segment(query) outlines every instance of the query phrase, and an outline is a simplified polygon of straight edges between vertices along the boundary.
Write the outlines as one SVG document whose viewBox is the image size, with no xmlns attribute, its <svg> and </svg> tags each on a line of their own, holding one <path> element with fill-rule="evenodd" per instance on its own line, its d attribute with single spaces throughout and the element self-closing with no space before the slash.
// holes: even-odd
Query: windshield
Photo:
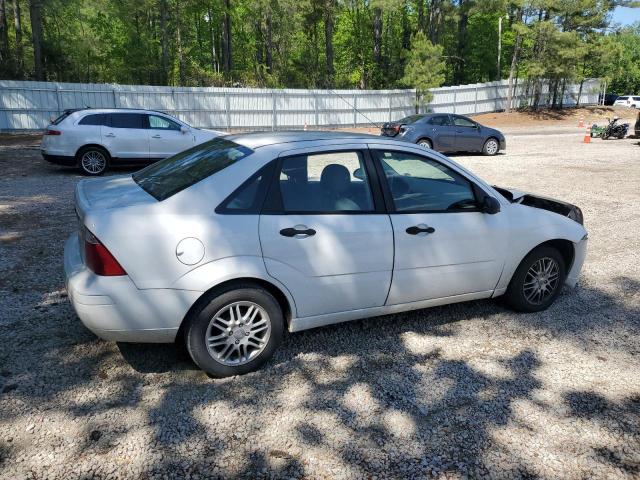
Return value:
<svg viewBox="0 0 640 480">
<path fill-rule="evenodd" d="M 143 189 L 159 201 L 166 199 L 225 168 L 239 160 L 248 156 L 254 152 L 247 147 L 242 146 L 224 138 L 215 138 L 215 139 L 182 152 L 155 163 L 132 175 L 134 181 Z"/>
</svg>

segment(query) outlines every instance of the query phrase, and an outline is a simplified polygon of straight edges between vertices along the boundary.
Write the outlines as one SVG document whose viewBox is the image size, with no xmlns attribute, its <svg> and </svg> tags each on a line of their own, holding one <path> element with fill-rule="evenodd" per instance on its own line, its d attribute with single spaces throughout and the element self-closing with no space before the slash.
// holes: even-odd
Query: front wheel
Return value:
<svg viewBox="0 0 640 480">
<path fill-rule="evenodd" d="M 485 155 L 492 156 L 497 154 L 499 150 L 499 144 L 497 140 L 493 138 L 489 138 L 485 143 L 483 147 L 483 154 Z"/>
<path fill-rule="evenodd" d="M 284 320 L 281 308 L 275 298 L 265 289 L 250 284 L 219 293 L 214 293 L 204 300 L 197 309 L 190 314 L 185 332 L 186 345 L 190 355 L 194 361 L 202 370 L 215 377 L 225 377 L 244 374 L 256 370 L 268 360 L 283 339 Z"/>
<path fill-rule="evenodd" d="M 82 149 L 78 152 L 78 165 L 82 173 L 86 175 L 93 176 L 101 175 L 107 170 L 109 161 L 109 155 L 103 148 L 90 146 Z"/>
<path fill-rule="evenodd" d="M 565 279 L 565 264 L 562 256 L 556 248 L 546 246 L 542 246 L 535 249 L 524 258 L 514 273 L 505 295 L 505 300 L 515 310 L 523 312 L 535 312 L 547 309 L 555 300 L 560 292 Z"/>
</svg>

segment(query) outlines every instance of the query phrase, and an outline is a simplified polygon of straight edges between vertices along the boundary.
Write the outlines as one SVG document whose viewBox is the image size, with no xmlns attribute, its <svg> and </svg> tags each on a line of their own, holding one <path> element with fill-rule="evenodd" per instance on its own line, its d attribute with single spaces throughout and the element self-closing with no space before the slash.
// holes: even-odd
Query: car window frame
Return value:
<svg viewBox="0 0 640 480">
<path fill-rule="evenodd" d="M 450 115 L 452 122 L 452 126 L 456 127 L 457 128 L 471 128 L 476 129 L 478 128 L 478 124 L 472 120 L 468 118 L 461 115 L 453 114 L 455 115 Z M 472 126 L 458 125 L 455 122 L 456 117 L 472 123 Z"/>
<path fill-rule="evenodd" d="M 293 153 L 286 152 L 273 161 L 275 166 L 270 184 L 260 214 L 266 215 L 366 215 L 387 214 L 386 205 L 379 180 L 377 171 L 373 164 L 373 160 L 368 148 L 365 146 L 357 148 L 345 148 L 325 149 L 321 147 L 317 150 L 307 149 Z M 373 210 L 359 211 L 285 211 L 280 188 L 280 173 L 282 168 L 282 164 L 286 159 L 303 155 L 326 154 L 352 152 L 361 153 L 363 166 L 367 175 L 371 196 L 373 203 Z"/>
<path fill-rule="evenodd" d="M 386 149 L 382 145 L 374 147 L 370 147 L 370 153 L 374 167 L 377 171 L 381 189 L 388 214 L 440 214 L 463 213 L 483 213 L 480 204 L 480 199 L 482 194 L 489 195 L 471 179 L 466 175 L 434 157 L 411 151 L 391 148 Z M 434 162 L 450 170 L 468 182 L 476 203 L 476 207 L 472 208 L 451 210 L 423 210 L 397 211 L 389 183 L 385 174 L 381 161 L 376 154 L 376 152 L 399 152 L 416 156 L 416 157 Z"/>
</svg>

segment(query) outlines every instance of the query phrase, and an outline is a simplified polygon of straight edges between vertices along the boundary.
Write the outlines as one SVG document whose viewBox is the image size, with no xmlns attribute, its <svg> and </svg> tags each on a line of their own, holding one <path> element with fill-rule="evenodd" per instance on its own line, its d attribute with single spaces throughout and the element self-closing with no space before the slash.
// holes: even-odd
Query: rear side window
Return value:
<svg viewBox="0 0 640 480">
<path fill-rule="evenodd" d="M 161 201 L 224 169 L 234 163 L 252 154 L 253 150 L 223 138 L 215 138 L 215 139 L 182 152 L 155 163 L 139 171 L 132 176 L 138 185 L 157 200 Z"/>
<path fill-rule="evenodd" d="M 635 101 L 640 101 L 640 96 L 634 96 L 633 99 Z"/>
<path fill-rule="evenodd" d="M 624 96 L 621 96 L 616 99 L 620 101 L 624 101 L 628 100 L 628 97 Z"/>
<path fill-rule="evenodd" d="M 154 115 L 149 115 L 148 118 L 149 124 L 149 128 L 153 129 L 174 130 L 180 130 L 181 126 L 176 122 L 169 119 L 165 117 Z"/>
<path fill-rule="evenodd" d="M 442 126 L 449 126 L 450 124 L 450 120 L 448 115 L 438 115 L 440 116 L 436 116 L 432 117 L 429 121 L 429 124 L 433 125 Z"/>
<path fill-rule="evenodd" d="M 88 115 L 80 120 L 79 125 L 91 125 L 96 126 L 103 125 L 107 125 L 107 114 L 94 114 L 92 115 Z"/>
<path fill-rule="evenodd" d="M 131 113 L 115 113 L 111 115 L 111 127 L 116 128 L 142 129 L 147 127 L 144 125 L 145 116 L 141 114 Z"/>
</svg>

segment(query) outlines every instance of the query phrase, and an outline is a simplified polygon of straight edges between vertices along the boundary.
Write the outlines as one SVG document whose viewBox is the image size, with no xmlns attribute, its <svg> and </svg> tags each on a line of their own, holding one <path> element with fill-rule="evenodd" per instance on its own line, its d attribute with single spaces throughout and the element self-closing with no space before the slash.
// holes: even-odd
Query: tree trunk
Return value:
<svg viewBox="0 0 640 480">
<path fill-rule="evenodd" d="M 428 35 L 429 39 L 434 45 L 438 43 L 439 35 L 439 27 L 441 16 L 441 6 L 442 0 L 431 0 L 429 10 L 428 31 Z"/>
<path fill-rule="evenodd" d="M 425 21 L 424 10 L 424 0 L 417 0 L 417 30 L 424 33 L 425 29 L 425 24 L 424 26 Z"/>
<path fill-rule="evenodd" d="M 231 33 L 231 0 L 224 0 L 223 28 L 222 35 L 222 44 L 223 66 L 224 73 L 227 78 L 230 76 L 232 67 L 232 56 Z"/>
<path fill-rule="evenodd" d="M 32 34 L 32 39 L 34 54 L 34 75 L 36 80 L 42 81 L 46 80 L 46 74 L 43 57 L 43 35 L 42 12 L 43 0 L 30 0 L 29 4 Z"/>
<path fill-rule="evenodd" d="M 329 0 L 325 13 L 324 23 L 325 37 L 325 47 L 326 69 L 326 87 L 332 87 L 335 73 L 334 66 L 333 34 L 334 30 L 334 0 Z"/>
<path fill-rule="evenodd" d="M 185 86 L 186 82 L 186 72 L 185 61 L 182 43 L 181 32 L 181 17 L 179 8 L 180 4 L 179 0 L 176 3 L 176 45 L 178 58 L 179 78 L 179 86 Z"/>
<path fill-rule="evenodd" d="M 167 3 L 167 0 L 161 0 L 160 7 L 160 32 L 161 54 L 161 74 L 162 76 L 161 81 L 163 85 L 169 85 L 169 50 L 168 19 L 169 11 Z"/>
<path fill-rule="evenodd" d="M 22 44 L 22 33 L 21 12 L 19 0 L 13 0 L 14 12 L 15 47 L 15 57 L 16 77 L 20 79 L 23 78 L 24 70 L 23 45 Z"/>
<path fill-rule="evenodd" d="M 460 0 L 458 28 L 457 51 L 456 66 L 454 74 L 454 83 L 459 85 L 463 83 L 465 76 L 465 69 L 464 62 L 466 42 L 466 30 L 468 22 L 468 14 L 466 5 L 464 0 Z"/>
<path fill-rule="evenodd" d="M 215 73 L 219 73 L 220 69 L 217 53 L 216 45 L 217 41 L 217 36 L 214 27 L 213 12 L 210 6 L 208 9 L 209 24 L 211 43 L 211 60 L 212 68 Z"/>
<path fill-rule="evenodd" d="M 580 105 L 580 101 L 582 93 L 584 81 L 584 79 L 583 78 L 580 82 L 578 96 L 577 95 L 576 107 L 579 107 Z"/>
<path fill-rule="evenodd" d="M 382 59 L 382 23 L 383 25 L 382 16 L 382 9 L 379 7 L 375 7 L 374 10 L 373 31 L 374 43 L 373 52 L 374 56 L 374 60 L 379 72 L 381 67 Z"/>
<path fill-rule="evenodd" d="M 6 75 L 10 61 L 9 60 L 10 54 L 9 50 L 8 27 L 6 13 L 6 7 L 5 0 L 0 0 L 0 68 L 0 72 Z"/>
<path fill-rule="evenodd" d="M 514 91 L 513 82 L 515 74 L 516 75 L 522 39 L 521 33 L 518 33 L 516 37 L 512 59 L 511 63 L 509 76 L 508 83 L 508 91 L 506 112 L 509 113 L 511 110 Z"/>
<path fill-rule="evenodd" d="M 271 9 L 270 6 L 266 16 L 265 25 L 266 29 L 265 48 L 265 63 L 267 68 L 267 72 L 271 74 L 273 65 L 272 64 L 273 41 L 272 28 L 272 22 Z"/>
</svg>

